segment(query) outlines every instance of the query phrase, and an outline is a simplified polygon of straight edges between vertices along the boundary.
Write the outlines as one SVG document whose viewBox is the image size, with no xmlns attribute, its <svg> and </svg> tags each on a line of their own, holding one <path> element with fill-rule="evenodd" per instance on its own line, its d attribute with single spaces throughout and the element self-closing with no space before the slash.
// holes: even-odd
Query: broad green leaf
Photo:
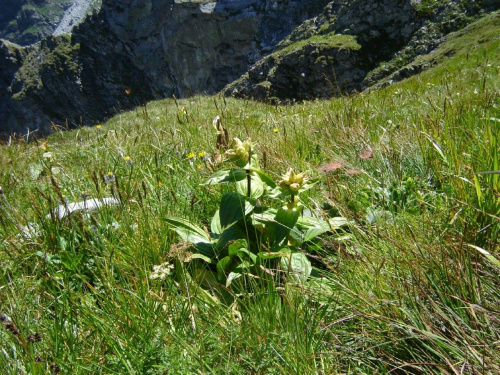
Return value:
<svg viewBox="0 0 500 375">
<path fill-rule="evenodd" d="M 263 195 L 264 191 L 264 185 L 262 181 L 258 175 L 251 173 L 250 178 L 250 198 L 256 199 Z M 246 177 L 244 179 L 236 182 L 236 189 L 239 194 L 243 196 L 248 196 L 248 181 Z"/>
<path fill-rule="evenodd" d="M 232 256 L 237 256 L 239 257 L 241 261 L 245 261 L 249 259 L 253 262 L 251 263 L 254 264 L 257 262 L 257 258 L 256 254 L 253 253 L 248 250 L 248 245 L 246 240 L 239 240 L 234 243 L 235 244 L 230 245 L 229 250 L 229 255 Z M 236 246 L 232 246 L 236 244 Z"/>
<path fill-rule="evenodd" d="M 274 180 L 267 174 L 259 169 L 253 169 L 252 172 L 253 172 L 259 176 L 262 182 L 263 182 L 271 188 L 273 189 L 277 186 Z"/>
<path fill-rule="evenodd" d="M 241 260 L 250 258 L 249 259 L 252 261 L 252 264 L 256 264 L 257 262 L 257 255 L 253 253 L 246 249 L 240 249 L 237 254 L 238 256 Z"/>
<path fill-rule="evenodd" d="M 290 276 L 296 280 L 304 284 L 307 279 L 311 273 L 312 269 L 311 263 L 303 253 L 298 252 L 290 254 L 292 256 L 281 258 L 281 264 L 284 270 L 289 272 Z"/>
<path fill-rule="evenodd" d="M 236 223 L 223 231 L 217 241 L 216 246 L 217 251 L 221 250 L 231 241 L 242 239 L 246 239 L 247 235 L 246 231 L 241 227 L 239 223 Z"/>
<path fill-rule="evenodd" d="M 229 256 L 236 256 L 240 250 L 244 250 L 247 251 L 247 249 L 248 245 L 246 240 L 244 239 L 239 239 L 230 245 L 228 249 Z"/>
<path fill-rule="evenodd" d="M 223 231 L 222 226 L 220 220 L 220 212 L 218 209 L 212 219 L 211 224 L 211 231 L 213 234 L 220 235 L 222 232 Z"/>
<path fill-rule="evenodd" d="M 252 224 L 259 223 L 264 224 L 268 224 L 268 223 L 273 221 L 277 213 L 277 209 L 268 209 L 258 212 L 259 207 L 256 207 L 254 211 L 251 216 L 252 220 Z"/>
<path fill-rule="evenodd" d="M 210 239 L 207 233 L 202 229 L 185 219 L 172 217 L 165 219 L 173 228 L 181 238 L 185 241 L 195 244 L 200 243 L 198 242 L 210 243 Z"/>
<path fill-rule="evenodd" d="M 216 172 L 208 179 L 202 185 L 213 185 L 217 184 L 224 183 L 236 182 L 246 178 L 246 172 L 241 169 L 224 169 Z"/>
<path fill-rule="evenodd" d="M 309 216 L 301 216 L 297 222 L 297 227 L 306 233 L 304 235 L 303 241 L 309 241 L 314 238 L 330 230 L 330 226 L 325 220 Z"/>
<path fill-rule="evenodd" d="M 208 263 L 212 263 L 213 262 L 211 258 L 202 254 L 201 254 L 197 253 L 199 254 L 194 254 L 190 257 L 193 259 L 199 259 L 204 261 Z"/>
<path fill-rule="evenodd" d="M 275 246 L 281 243 L 286 238 L 290 231 L 295 225 L 300 215 L 300 211 L 296 210 L 279 209 L 270 228 L 270 232 L 269 237 L 271 246 Z"/>
<path fill-rule="evenodd" d="M 228 193 L 223 195 L 219 211 L 220 223 L 222 229 L 226 228 L 232 225 L 244 217 L 252 211 L 254 206 L 244 197 L 237 194 L 233 192 L 234 193 Z"/>
<path fill-rule="evenodd" d="M 215 251 L 214 246 L 212 243 L 204 242 L 198 242 L 193 244 L 193 245 L 197 251 L 198 250 L 200 253 L 209 258 L 214 258 L 216 255 Z"/>
<path fill-rule="evenodd" d="M 227 256 L 219 260 L 219 261 L 216 266 L 218 275 L 221 279 L 225 277 L 226 272 L 231 268 L 232 268 L 233 262 L 233 261 L 232 257 L 228 256 Z"/>
<path fill-rule="evenodd" d="M 198 227 L 187 220 L 180 218 L 167 218 L 166 220 L 173 228 L 180 237 L 185 241 L 193 243 L 194 247 L 202 254 L 210 258 L 215 256 L 214 248 L 208 235 L 204 230 Z"/>
</svg>

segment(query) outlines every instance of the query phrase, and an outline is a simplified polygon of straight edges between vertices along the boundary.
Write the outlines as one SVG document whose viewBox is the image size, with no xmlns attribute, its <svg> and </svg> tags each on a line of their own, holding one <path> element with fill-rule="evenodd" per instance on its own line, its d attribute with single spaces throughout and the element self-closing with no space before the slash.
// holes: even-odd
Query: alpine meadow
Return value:
<svg viewBox="0 0 500 375">
<path fill-rule="evenodd" d="M 7 374 L 500 374 L 500 12 L 489 13 L 446 37 L 436 50 L 417 57 L 412 66 L 421 73 L 399 81 L 343 96 L 300 101 L 254 100 L 214 95 L 154 100 L 117 114 L 101 124 L 68 130 L 57 124 L 48 137 L 10 135 L 0 147 L 0 369 Z M 343 89 L 330 81 L 331 90 Z M 134 89 L 125 95 L 133 99 Z"/>
</svg>

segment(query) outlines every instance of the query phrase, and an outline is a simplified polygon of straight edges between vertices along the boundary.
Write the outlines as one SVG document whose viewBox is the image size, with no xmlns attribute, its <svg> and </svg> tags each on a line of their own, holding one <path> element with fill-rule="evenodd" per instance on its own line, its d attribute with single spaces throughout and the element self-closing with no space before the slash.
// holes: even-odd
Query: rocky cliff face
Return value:
<svg viewBox="0 0 500 375">
<path fill-rule="evenodd" d="M 419 0 L 380 0 L 376 1 L 354 0 L 348 2 L 338 0 L 330 2 L 318 16 L 308 20 L 293 31 L 291 35 L 278 44 L 272 54 L 266 56 L 251 67 L 247 73 L 224 88 L 223 94 L 246 98 L 282 100 L 329 97 L 363 90 L 383 82 L 392 81 L 408 77 L 412 72 L 404 69 L 417 55 L 427 53 L 438 46 L 449 32 L 462 28 L 478 14 L 486 9 L 495 9 L 499 7 L 492 2 L 488 5 L 473 1 L 423 2 Z"/>
<path fill-rule="evenodd" d="M 424 28 L 434 19 L 459 20 L 447 29 L 457 28 L 482 9 L 479 3 L 466 1 L 468 8 L 461 5 L 464 1 L 456 1 L 459 16 L 443 17 L 451 12 L 437 8 L 426 14 L 418 0 L 334 0 L 103 0 L 101 10 L 74 29 L 72 37 L 50 37 L 38 45 L 22 49 L 7 43 L 0 45 L 0 61 L 9 60 L 8 68 L 1 71 L 0 132 L 49 131 L 53 124 L 71 127 L 101 121 L 118 111 L 134 107 L 152 99 L 175 95 L 179 97 L 199 93 L 214 93 L 224 88 L 226 94 L 263 99 L 273 97 L 284 99 L 296 98 L 301 99 L 336 95 L 370 86 L 401 68 L 395 63 L 393 68 L 379 69 L 380 62 L 393 59 L 400 55 L 407 59 L 413 53 L 424 53 L 442 38 L 446 30 L 439 29 L 432 43 L 418 44 L 419 35 L 425 35 Z M 420 52 L 413 48 L 405 52 L 405 47 L 412 44 L 422 47 Z"/>
<path fill-rule="evenodd" d="M 36 47 L 23 61 L 23 66 L 35 66 L 37 61 L 45 61 L 47 56 L 60 55 L 57 49 L 66 51 L 70 47 L 58 48 L 60 44 L 71 44 L 69 57 L 75 66 L 70 70 L 59 69 L 53 65 L 42 64 L 44 69 L 37 69 L 40 79 L 30 79 L 31 75 L 17 72 L 11 88 L 9 101 L 19 103 L 2 115 L 10 130 L 17 127 L 21 131 L 38 129 L 46 133 L 52 125 L 48 122 L 23 114 L 20 108 L 24 106 L 33 112 L 47 115 L 55 123 L 72 127 L 99 121 L 121 110 L 133 107 L 152 99 L 175 95 L 179 97 L 201 92 L 215 93 L 244 73 L 249 66 L 267 53 L 296 27 L 322 10 L 329 1 L 325 0 L 236 0 L 207 1 L 203 0 L 103 0 L 100 13 L 93 16 L 74 29 L 71 41 L 50 37 L 48 42 Z"/>
</svg>

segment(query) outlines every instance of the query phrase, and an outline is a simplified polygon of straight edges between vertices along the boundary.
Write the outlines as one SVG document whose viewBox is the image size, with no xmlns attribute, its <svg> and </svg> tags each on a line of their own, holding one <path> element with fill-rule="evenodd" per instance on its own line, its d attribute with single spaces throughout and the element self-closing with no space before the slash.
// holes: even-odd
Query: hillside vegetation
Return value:
<svg viewBox="0 0 500 375">
<path fill-rule="evenodd" d="M 500 374 L 500 193 L 499 189 L 500 111 L 500 13 L 492 13 L 451 36 L 438 50 L 418 60 L 431 69 L 382 89 L 334 99 L 302 102 L 283 106 L 219 97 L 156 101 L 121 114 L 96 127 L 57 131 L 46 139 L 14 140 L 0 146 L 0 367 L 7 374 L 29 373 L 114 374 L 334 374 L 338 373 Z M 289 168 L 306 173 L 309 181 L 297 179 L 302 207 L 296 207 Z M 223 244 L 224 222 L 229 229 L 242 224 L 245 228 Z M 252 147 L 224 143 L 225 128 L 229 138 L 252 139 Z M 205 183 L 214 174 L 226 177 L 228 184 Z M 252 180 L 251 198 L 245 198 L 244 182 Z M 240 169 L 226 174 L 234 160 Z M 244 151 L 251 163 L 240 164 Z M 96 203 L 105 203 L 97 210 L 88 210 Z"/>
</svg>

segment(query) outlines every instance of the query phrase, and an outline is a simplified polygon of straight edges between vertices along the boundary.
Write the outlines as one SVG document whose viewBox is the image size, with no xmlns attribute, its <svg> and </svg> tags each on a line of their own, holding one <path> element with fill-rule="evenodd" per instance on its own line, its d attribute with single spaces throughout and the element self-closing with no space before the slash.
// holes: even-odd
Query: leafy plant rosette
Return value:
<svg viewBox="0 0 500 375">
<path fill-rule="evenodd" d="M 305 252 L 308 243 L 323 233 L 338 230 L 347 224 L 347 220 L 343 218 L 334 218 L 327 220 L 311 216 L 304 216 L 300 195 L 315 184 L 303 173 L 295 173 L 291 168 L 278 183 L 260 169 L 254 144 L 247 138 L 243 143 L 240 139 L 234 138 L 230 147 L 224 154 L 225 158 L 233 163 L 236 167 L 219 170 L 203 183 L 206 185 L 235 183 L 236 191 L 224 194 L 221 200 L 220 207 L 212 218 L 209 233 L 185 219 L 171 217 L 166 219 L 182 240 L 192 244 L 193 254 L 189 259 L 199 259 L 215 267 L 216 277 L 219 283 L 235 287 L 235 280 L 268 280 L 284 274 L 289 281 L 304 284 L 310 279 L 313 268 Z M 260 204 L 264 195 L 269 196 L 271 202 L 279 202 L 279 209 Z"/>
</svg>

